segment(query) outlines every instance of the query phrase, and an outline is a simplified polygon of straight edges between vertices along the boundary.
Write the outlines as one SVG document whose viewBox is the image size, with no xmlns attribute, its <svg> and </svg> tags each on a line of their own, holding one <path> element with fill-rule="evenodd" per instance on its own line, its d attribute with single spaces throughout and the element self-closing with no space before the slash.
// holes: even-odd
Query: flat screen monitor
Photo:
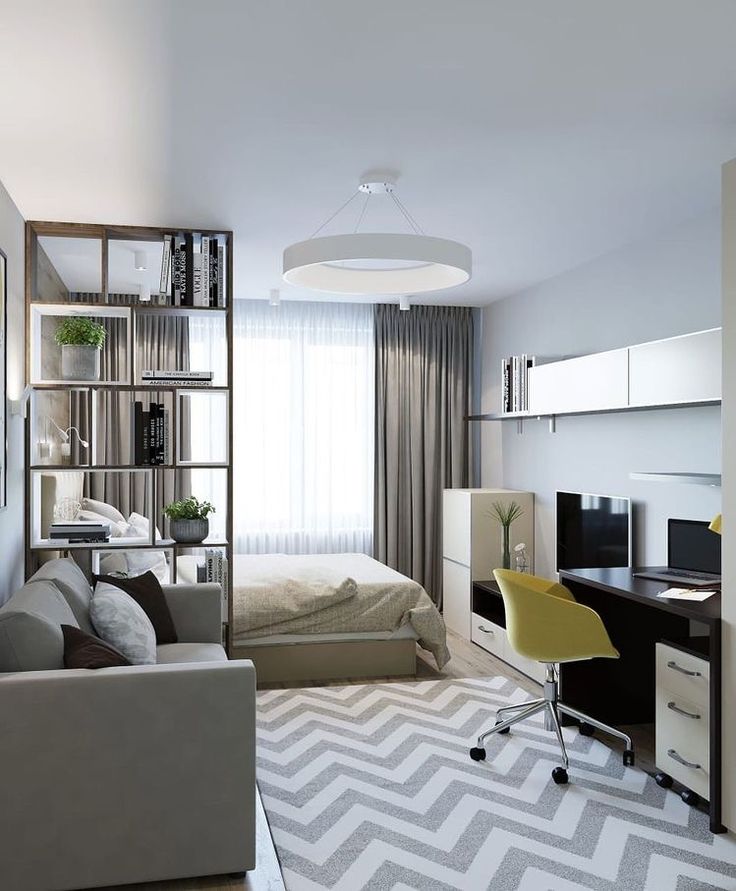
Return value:
<svg viewBox="0 0 736 891">
<path fill-rule="evenodd" d="M 668 523 L 668 564 L 670 568 L 699 572 L 711 573 L 717 575 L 721 575 L 721 536 L 711 531 L 708 522 L 669 518 Z"/>
<path fill-rule="evenodd" d="M 632 562 L 631 502 L 629 498 L 557 491 L 556 496 L 556 542 L 557 570 L 579 568 L 592 568 L 630 566 Z"/>
</svg>

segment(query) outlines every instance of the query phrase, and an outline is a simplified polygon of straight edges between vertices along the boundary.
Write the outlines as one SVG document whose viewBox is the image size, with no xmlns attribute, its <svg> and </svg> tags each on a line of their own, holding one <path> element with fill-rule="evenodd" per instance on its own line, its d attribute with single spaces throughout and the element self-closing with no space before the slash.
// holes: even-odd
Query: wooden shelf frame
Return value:
<svg viewBox="0 0 736 891">
<path fill-rule="evenodd" d="M 85 381 L 71 382 L 37 380 L 31 387 L 37 392 L 90 391 L 130 393 L 156 393 L 171 393 L 175 405 L 170 422 L 171 462 L 163 465 L 103 465 L 62 463 L 46 464 L 34 461 L 34 444 L 32 440 L 32 417 L 30 412 L 25 425 L 25 488 L 27 509 L 25 525 L 26 577 L 35 572 L 43 552 L 107 551 L 120 550 L 163 550 L 172 553 L 170 568 L 172 584 L 177 580 L 177 554 L 182 551 L 211 547 L 222 549 L 228 560 L 228 620 L 224 635 L 229 653 L 231 648 L 233 555 L 233 232 L 226 228 L 169 226 L 161 227 L 92 224 L 49 221 L 28 221 L 25 234 L 26 382 L 32 381 L 32 316 L 54 306 L 103 315 L 115 312 L 128 318 L 128 382 Z M 46 539 L 34 539 L 32 524 L 33 478 L 40 473 L 66 472 L 124 472 L 149 471 L 152 479 L 151 540 L 143 543 L 135 539 L 123 545 L 115 541 L 66 544 Z M 224 236 L 227 244 L 225 307 L 192 307 L 111 299 L 108 289 L 109 243 L 116 240 L 162 241 L 169 234 L 195 234 Z M 224 345 L 227 349 L 226 384 L 202 388 L 189 385 L 145 385 L 137 379 L 135 318 L 139 315 L 162 314 L 175 316 L 224 318 Z M 226 475 L 226 510 L 225 535 L 198 545 L 176 543 L 171 538 L 155 540 L 155 529 L 163 506 L 156 503 L 156 476 L 160 473 L 187 472 L 201 469 L 222 472 Z M 36 299 L 36 262 L 39 237 L 96 239 L 101 242 L 100 300 L 53 301 Z M 226 461 L 182 463 L 176 461 L 178 434 L 176 412 L 181 392 L 209 394 L 226 393 Z M 90 445 L 88 461 L 92 460 L 92 449 Z"/>
</svg>

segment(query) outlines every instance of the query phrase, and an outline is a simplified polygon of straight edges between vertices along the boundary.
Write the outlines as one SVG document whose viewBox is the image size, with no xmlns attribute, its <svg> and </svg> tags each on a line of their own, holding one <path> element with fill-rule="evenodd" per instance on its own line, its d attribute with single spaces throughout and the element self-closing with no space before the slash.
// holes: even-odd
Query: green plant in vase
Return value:
<svg viewBox="0 0 736 891">
<path fill-rule="evenodd" d="M 170 521 L 170 532 L 173 539 L 180 543 L 200 543 L 209 535 L 209 514 L 215 512 L 214 506 L 208 501 L 199 501 L 194 495 L 187 498 L 175 501 L 164 507 L 163 512 Z"/>
<path fill-rule="evenodd" d="M 512 524 L 524 513 L 523 509 L 516 501 L 506 502 L 494 502 L 488 515 L 501 524 L 503 535 L 503 542 L 502 565 L 504 569 L 511 569 L 510 533 Z"/>
<path fill-rule="evenodd" d="M 100 352 L 105 343 L 107 332 L 103 325 L 86 316 L 71 315 L 62 319 L 54 334 L 54 339 L 61 348 L 61 375 L 64 380 L 98 380 L 100 376 Z"/>
</svg>

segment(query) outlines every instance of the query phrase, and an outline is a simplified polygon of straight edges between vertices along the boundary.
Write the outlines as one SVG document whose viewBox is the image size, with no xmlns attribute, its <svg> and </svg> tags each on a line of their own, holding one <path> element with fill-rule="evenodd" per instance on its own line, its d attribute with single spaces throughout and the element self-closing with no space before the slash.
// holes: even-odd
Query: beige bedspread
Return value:
<svg viewBox="0 0 736 891">
<path fill-rule="evenodd" d="M 446 632 L 442 617 L 421 585 L 363 554 L 340 554 L 336 555 L 236 555 L 233 591 L 233 631 L 238 638 L 261 637 L 272 634 L 314 634 L 348 632 L 394 631 L 408 623 L 416 633 L 420 646 L 432 653 L 440 669 L 451 658 L 446 643 Z"/>
</svg>

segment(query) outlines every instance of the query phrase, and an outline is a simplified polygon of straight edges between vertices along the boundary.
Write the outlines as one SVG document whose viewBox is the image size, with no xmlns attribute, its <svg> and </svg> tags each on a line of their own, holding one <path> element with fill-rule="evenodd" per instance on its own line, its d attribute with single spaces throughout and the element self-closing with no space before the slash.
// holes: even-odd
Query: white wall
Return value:
<svg viewBox="0 0 736 891">
<path fill-rule="evenodd" d="M 728 246 L 723 253 L 723 338 L 724 350 L 723 373 L 723 446 L 724 450 L 723 489 L 724 522 L 723 529 L 722 657 L 723 683 L 722 693 L 723 809 L 723 824 L 736 831 L 736 600 L 733 593 L 736 587 L 736 449 L 736 159 L 723 166 L 723 244 Z"/>
<path fill-rule="evenodd" d="M 545 360 L 583 354 L 718 326 L 721 320 L 720 265 L 720 217 L 717 210 L 652 240 L 617 251 L 483 309 L 482 412 L 499 411 L 500 358 L 514 353 L 529 353 Z M 497 485 L 534 491 L 537 495 L 536 572 L 549 576 L 554 570 L 554 492 L 558 489 L 630 496 L 635 501 L 636 521 L 635 560 L 652 566 L 666 561 L 666 519 L 670 516 L 709 519 L 720 510 L 720 490 L 700 486 L 637 482 L 628 478 L 631 471 L 720 471 L 720 411 L 717 406 L 564 418 L 557 419 L 557 433 L 550 434 L 546 421 L 525 421 L 523 436 L 517 434 L 515 422 L 482 422 L 481 483 L 485 486 Z"/>
<path fill-rule="evenodd" d="M 0 184 L 0 247 L 7 256 L 8 283 L 7 358 L 8 399 L 18 398 L 24 387 L 25 362 L 24 261 L 24 221 L 2 184 Z M 23 422 L 20 417 L 11 415 L 9 403 L 6 410 L 8 426 L 7 433 L 8 464 L 7 483 L 7 508 L 0 511 L 0 605 L 23 581 L 24 509 L 24 461 Z"/>
</svg>

